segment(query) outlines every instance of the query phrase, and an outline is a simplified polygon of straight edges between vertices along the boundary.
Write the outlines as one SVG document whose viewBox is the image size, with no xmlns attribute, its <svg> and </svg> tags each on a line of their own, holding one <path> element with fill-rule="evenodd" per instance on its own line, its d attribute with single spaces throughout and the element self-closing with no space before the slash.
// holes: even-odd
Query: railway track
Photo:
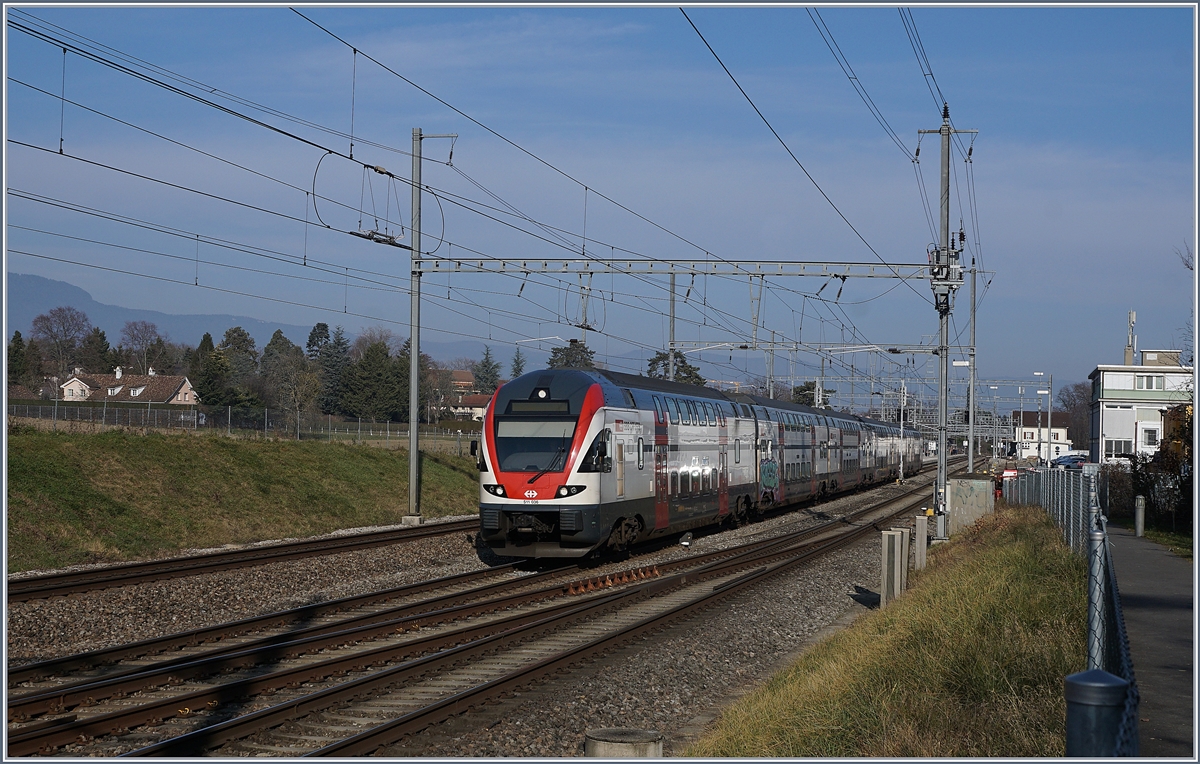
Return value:
<svg viewBox="0 0 1200 764">
<path fill-rule="evenodd" d="M 130 563 L 86 570 L 52 574 L 16 579 L 7 582 L 7 597 L 9 602 L 20 602 L 107 588 L 253 566 L 312 556 L 334 554 L 408 542 L 429 537 L 478 530 L 478 518 L 437 523 L 327 538 L 302 540 L 153 561 Z"/>
<path fill-rule="evenodd" d="M 351 755 L 369 753 L 419 729 L 524 686 L 712 604 L 723 597 L 871 533 L 891 516 L 907 512 L 927 501 L 927 488 L 816 526 L 732 548 L 649 567 L 637 566 L 595 579 L 572 567 L 515 577 L 510 566 L 312 606 L 228 625 L 10 670 L 8 754 L 49 753 L 67 745 L 69 755 L 199 755 L 217 747 L 216 755 Z"/>
</svg>

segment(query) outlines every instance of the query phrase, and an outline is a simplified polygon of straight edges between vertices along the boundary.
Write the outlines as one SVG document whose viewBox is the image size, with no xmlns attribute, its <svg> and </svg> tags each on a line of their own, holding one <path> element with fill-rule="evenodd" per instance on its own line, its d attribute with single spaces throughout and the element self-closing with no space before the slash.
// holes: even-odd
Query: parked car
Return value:
<svg viewBox="0 0 1200 764">
<path fill-rule="evenodd" d="M 1076 454 L 1068 454 L 1054 459 L 1051 463 L 1052 466 L 1068 469 L 1077 469 L 1079 464 L 1086 463 L 1088 459 L 1087 456 Z"/>
</svg>

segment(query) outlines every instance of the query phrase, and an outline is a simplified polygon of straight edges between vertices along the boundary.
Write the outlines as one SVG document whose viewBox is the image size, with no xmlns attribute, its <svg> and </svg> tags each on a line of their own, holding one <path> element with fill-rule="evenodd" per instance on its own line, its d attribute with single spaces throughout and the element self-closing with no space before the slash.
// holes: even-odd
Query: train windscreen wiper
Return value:
<svg viewBox="0 0 1200 764">
<path fill-rule="evenodd" d="M 548 466 L 530 478 L 527 482 L 531 484 L 548 472 L 554 469 L 560 457 L 564 456 L 566 452 L 566 446 L 560 446 L 556 452 L 552 460 Z"/>
</svg>

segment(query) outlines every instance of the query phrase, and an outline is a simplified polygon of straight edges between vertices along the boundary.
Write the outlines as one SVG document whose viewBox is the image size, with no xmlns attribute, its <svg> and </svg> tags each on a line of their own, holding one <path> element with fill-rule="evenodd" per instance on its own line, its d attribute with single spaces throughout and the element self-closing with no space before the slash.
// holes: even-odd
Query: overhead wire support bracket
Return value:
<svg viewBox="0 0 1200 764">
<path fill-rule="evenodd" d="M 516 259 L 510 258 L 483 258 L 467 259 L 425 256 L 413 265 L 415 269 L 424 273 L 448 272 L 463 273 L 503 273 L 634 274 L 752 276 L 851 278 L 885 278 L 909 280 L 932 278 L 932 267 L 928 264 L 900 264 L 739 260 L 599 260 L 587 258 Z"/>
</svg>

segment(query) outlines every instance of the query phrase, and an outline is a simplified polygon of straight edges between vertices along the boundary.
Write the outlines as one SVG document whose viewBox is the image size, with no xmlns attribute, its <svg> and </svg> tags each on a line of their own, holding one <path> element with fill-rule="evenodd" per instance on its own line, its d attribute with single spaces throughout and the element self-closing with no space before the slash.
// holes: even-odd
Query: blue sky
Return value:
<svg viewBox="0 0 1200 764">
<path fill-rule="evenodd" d="M 876 259 L 769 133 L 676 8 L 305 8 L 303 13 L 363 51 L 573 177 L 672 233 L 634 217 L 497 138 L 360 56 L 286 8 L 28 8 L 33 16 L 205 85 L 342 132 L 350 132 L 352 84 L 356 158 L 409 177 L 410 157 L 368 143 L 408 150 L 412 128 L 460 135 L 448 168 L 449 140 L 426 140 L 426 184 L 497 206 L 467 176 L 530 217 L 563 231 L 575 248 L 586 221 L 589 254 L 604 256 L 612 244 L 652 257 L 864 261 Z M 958 205 L 967 198 L 966 166 L 956 154 L 951 221 L 961 217 L 990 284 L 979 306 L 979 377 L 1028 378 L 1034 369 L 1054 372 L 1057 382 L 1084 380 L 1095 364 L 1120 362 L 1127 310 L 1137 310 L 1140 347 L 1179 346 L 1195 287 L 1174 251 L 1195 245 L 1195 20 L 1192 8 L 912 8 L 912 14 L 956 127 L 980 129 L 972 154 L 979 228 Z M 58 101 L 64 85 L 62 48 L 7 30 L 7 246 L 73 262 L 67 264 L 8 252 L 7 270 L 61 279 L 86 288 L 101 302 L 176 313 L 227 312 L 293 324 L 343 323 L 351 332 L 379 322 L 407 335 L 407 253 L 301 222 L 321 151 L 70 54 L 66 58 L 66 98 L 290 184 L 263 178 Z M 879 256 L 891 262 L 921 262 L 932 239 L 912 163 L 871 117 L 802 8 L 701 8 L 687 12 L 816 182 Z M 927 343 L 938 327 L 927 285 L 851 280 L 833 305 L 838 285 L 795 279 L 768 283 L 760 332 L 805 342 Z M 579 336 L 579 282 L 458 275 L 426 278 L 423 339 L 484 339 L 505 359 L 519 339 Z M 908 149 L 941 119 L 895 8 L 820 8 L 821 15 L 864 87 Z M 596 277 L 588 317 L 604 330 L 588 343 L 615 368 L 633 370 L 666 341 L 664 280 Z M 496 257 L 558 257 L 568 251 L 426 195 L 424 231 L 439 256 L 470 248 Z M 679 339 L 724 342 L 749 334 L 749 286 L 745 281 L 705 279 L 680 284 Z M 373 226 L 361 168 L 331 155 L 315 177 L 320 209 L 323 222 L 342 230 Z M 735 380 L 762 371 L 762 354 L 713 350 L 700 356 L 710 377 Z M 174 237 L 12 196 L 13 188 L 184 231 Z M 269 215 L 56 155 L 61 124 L 64 153 L 290 215 Z M 376 211 L 409 224 L 408 187 L 389 189 L 373 175 Z M 330 264 L 319 270 L 214 247 L 214 237 Z M 345 154 L 348 140 L 256 111 L 255 116 Z M 927 192 L 936 201 L 937 140 L 925 140 L 920 159 Z M 175 259 L 52 236 L 47 231 L 174 255 Z M 76 265 L 85 263 L 187 282 L 176 284 Z M 957 302 L 954 331 L 967 328 L 966 290 Z M 801 353 L 797 375 L 811 377 L 817 358 Z M 319 281 L 216 267 L 215 261 Z M 195 283 L 258 295 L 258 299 L 195 288 Z M 859 354 L 857 369 L 887 367 Z"/>
</svg>

